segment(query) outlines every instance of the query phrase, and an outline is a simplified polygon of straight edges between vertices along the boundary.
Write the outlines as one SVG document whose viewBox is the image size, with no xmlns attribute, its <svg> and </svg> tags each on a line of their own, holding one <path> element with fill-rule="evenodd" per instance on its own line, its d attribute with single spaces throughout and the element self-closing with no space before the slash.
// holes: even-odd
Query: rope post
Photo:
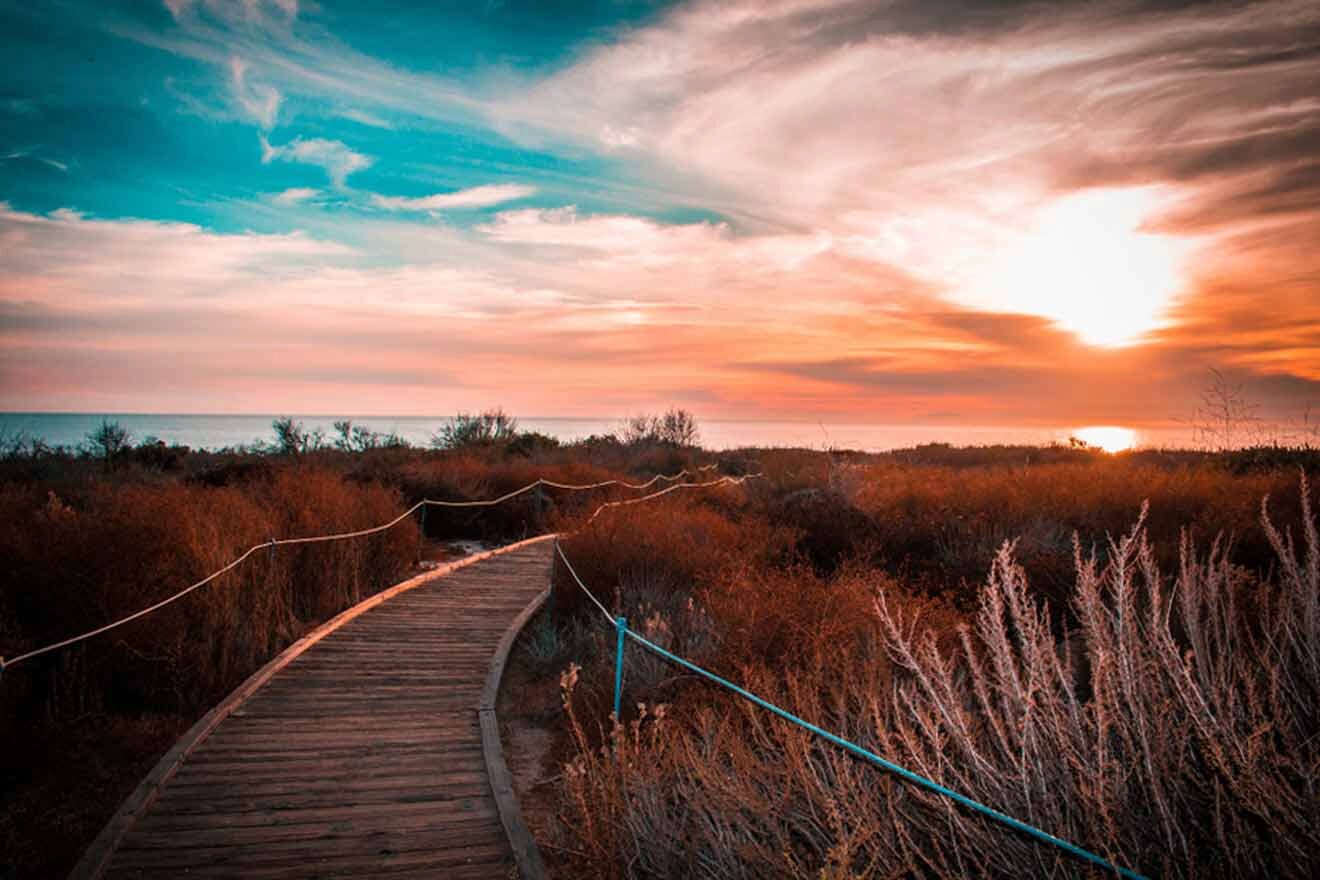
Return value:
<svg viewBox="0 0 1320 880">
<path fill-rule="evenodd" d="M 616 723 L 621 723 L 621 702 L 623 678 L 623 665 L 625 638 L 628 630 L 625 616 L 618 616 L 615 622 L 617 637 L 616 662 L 616 670 L 613 705 L 613 710 Z"/>
</svg>

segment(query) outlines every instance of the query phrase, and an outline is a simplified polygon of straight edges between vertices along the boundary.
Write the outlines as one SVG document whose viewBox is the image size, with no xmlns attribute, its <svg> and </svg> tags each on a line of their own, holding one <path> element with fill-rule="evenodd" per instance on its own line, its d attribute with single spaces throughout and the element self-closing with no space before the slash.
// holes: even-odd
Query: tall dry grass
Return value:
<svg viewBox="0 0 1320 880">
<path fill-rule="evenodd" d="M 973 615 L 963 617 L 890 581 L 870 591 L 870 613 L 847 634 L 827 631 L 799 641 L 796 655 L 767 662 L 708 648 L 705 662 L 777 703 L 931 779 L 1150 876 L 1315 876 L 1320 865 L 1320 537 L 1304 480 L 1295 536 L 1260 511 L 1260 532 L 1274 553 L 1273 573 L 1260 574 L 1235 563 L 1232 544 L 1222 537 L 1200 545 L 1187 530 L 1176 547 L 1177 566 L 1163 569 L 1148 534 L 1147 515 L 1096 553 L 1074 545 L 1073 625 L 1067 629 L 1031 589 L 1012 542 L 999 547 Z M 647 681 L 629 677 L 629 709 L 621 726 L 602 721 L 582 694 L 584 671 L 573 666 L 561 681 L 573 749 L 561 782 L 561 836 L 549 842 L 572 872 L 637 877 L 1079 876 L 1099 873 L 1073 858 L 907 783 L 704 683 L 644 689 Z M 785 584 L 744 594 L 738 605 L 781 604 Z M 855 602 L 860 575 L 854 570 L 828 582 Z"/>
<path fill-rule="evenodd" d="M 1275 497 L 1282 514 L 1291 519 L 1299 515 L 1295 470 L 1269 470 L 1235 475 L 1210 462 L 1164 467 L 1122 457 L 1103 457 L 1087 463 L 1036 464 L 1025 467 L 964 467 L 896 465 L 884 462 L 858 467 L 848 498 L 873 524 L 868 539 L 871 556 L 912 584 L 941 590 L 970 610 L 975 606 L 977 588 L 1004 541 L 1017 540 L 1016 559 L 1030 573 L 1035 593 L 1050 601 L 1056 613 L 1069 614 L 1074 575 L 1072 537 L 1075 532 L 1106 554 L 1105 535 L 1123 532 L 1145 500 L 1151 501 L 1146 527 L 1160 563 L 1171 569 L 1177 565 L 1181 532 L 1186 531 L 1205 544 L 1221 533 L 1233 539 L 1238 561 L 1254 569 L 1269 565 L 1274 554 L 1257 522 L 1256 504 L 1263 495 Z M 968 588 L 951 592 L 962 581 Z"/>
<path fill-rule="evenodd" d="M 247 549 L 270 539 L 351 530 L 379 524 L 396 516 L 403 506 L 398 494 L 381 486 L 350 484 L 334 473 L 298 468 L 242 487 L 174 483 L 90 483 L 68 496 L 9 490 L 1 500 L 9 514 L 0 521 L 0 555 L 7 560 L 0 611 L 6 651 L 9 655 L 91 629 L 132 613 L 223 567 Z M 186 711 L 205 705 L 302 632 L 310 622 L 321 620 L 400 578 L 415 558 L 417 527 L 408 521 L 387 532 L 351 541 L 280 548 L 259 552 L 233 572 L 155 614 L 101 637 L 30 663 L 30 672 L 16 668 L 5 678 L 7 702 L 22 692 L 21 715 L 53 719 L 103 711 Z"/>
</svg>

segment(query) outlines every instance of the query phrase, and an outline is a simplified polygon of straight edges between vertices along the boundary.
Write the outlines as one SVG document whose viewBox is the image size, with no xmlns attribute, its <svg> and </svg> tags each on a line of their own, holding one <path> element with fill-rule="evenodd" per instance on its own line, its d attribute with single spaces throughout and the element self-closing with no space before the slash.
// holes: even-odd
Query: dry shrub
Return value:
<svg viewBox="0 0 1320 880">
<path fill-rule="evenodd" d="M 757 466 L 756 471 L 764 474 L 770 483 L 786 492 L 821 488 L 829 485 L 832 465 L 832 459 L 828 453 L 801 449 L 777 449 L 773 450 L 748 450 L 747 455 L 755 458 Z"/>
<path fill-rule="evenodd" d="M 1073 595 L 1077 627 L 1062 639 L 1008 543 L 997 552 L 973 622 L 955 627 L 920 620 L 912 599 L 892 583 L 875 592 L 875 640 L 850 647 L 829 631 L 793 663 L 744 664 L 738 678 L 756 693 L 942 784 L 1150 876 L 1315 876 L 1320 869 L 1320 789 L 1320 538 L 1303 482 L 1300 539 L 1280 531 L 1262 515 L 1264 536 L 1276 555 L 1277 576 L 1262 579 L 1230 561 L 1229 543 L 1216 541 L 1203 551 L 1185 531 L 1173 573 L 1162 571 L 1143 518 L 1097 556 L 1077 546 Z M 700 700 L 680 693 L 664 716 L 641 708 L 633 723 L 593 737 L 572 696 L 577 674 L 565 680 L 570 729 L 578 748 L 562 782 L 561 846 L 573 871 L 599 876 L 1099 876 L 1085 863 L 897 778 L 703 683 Z M 779 590 L 733 601 L 746 608 Z"/>
<path fill-rule="evenodd" d="M 1293 477 L 1283 471 L 1235 475 L 1213 466 L 1157 467 L 1121 458 L 1104 457 L 1085 463 L 1057 463 L 1014 468 L 917 466 L 883 463 L 870 466 L 852 501 L 874 521 L 879 549 L 892 570 L 901 571 L 907 579 L 947 589 L 964 584 L 957 598 L 969 609 L 975 603 L 975 589 L 1004 540 L 1018 540 L 1017 559 L 1032 576 L 1033 587 L 1060 612 L 1066 612 L 1073 581 L 1072 534 L 1079 533 L 1085 545 L 1107 550 L 1106 536 L 1123 532 L 1148 498 L 1151 504 L 1147 527 L 1162 564 L 1170 568 L 1178 563 L 1179 533 L 1187 528 L 1202 541 L 1222 532 L 1235 537 L 1239 562 L 1257 569 L 1268 566 L 1274 555 L 1256 524 L 1255 500 L 1268 493 L 1281 499 L 1287 515 L 1296 515 L 1297 499 Z"/>
<path fill-rule="evenodd" d="M 805 564 L 781 568 L 747 566 L 727 571 L 701 594 L 722 635 L 721 661 L 733 667 L 760 663 L 772 668 L 807 668 L 821 657 L 820 646 L 829 645 L 835 658 L 851 658 L 868 644 L 875 631 L 869 611 L 877 575 L 852 568 L 832 577 L 821 576 Z"/>
<path fill-rule="evenodd" d="M 584 456 L 592 466 L 618 473 L 629 473 L 635 476 L 658 474 L 673 474 L 685 469 L 692 470 L 704 463 L 707 457 L 701 449 L 645 442 L 636 444 L 624 443 L 613 437 L 593 437 L 576 446 L 563 447 L 542 459 L 542 463 L 555 467 L 580 461 Z"/>
<path fill-rule="evenodd" d="M 762 568 L 787 552 L 792 538 L 786 530 L 775 528 L 744 508 L 745 487 L 734 485 L 701 490 L 701 494 L 684 494 L 687 489 L 645 503 L 608 509 L 588 525 L 563 538 L 563 546 L 578 574 L 613 612 L 638 606 L 646 596 L 623 597 L 620 591 L 623 582 L 659 587 L 659 593 L 677 593 L 686 598 L 698 584 L 712 580 L 715 574 L 727 568 Z M 567 612 L 581 607 L 585 601 L 578 589 L 561 576 L 556 585 L 557 608 Z M 648 599 L 657 608 L 664 602 L 659 596 Z"/>
<path fill-rule="evenodd" d="M 390 472 L 389 476 L 410 503 L 427 498 L 434 500 L 472 501 L 493 499 L 524 487 L 541 478 L 567 484 L 584 485 L 627 477 L 626 473 L 572 460 L 549 462 L 470 452 L 443 452 L 416 456 Z M 521 538 L 544 532 L 557 522 L 581 515 L 603 501 L 637 495 L 609 487 L 582 493 L 545 487 L 492 507 L 463 509 L 429 508 L 426 515 L 427 535 L 453 537 L 460 536 L 492 540 Z"/>
<path fill-rule="evenodd" d="M 5 654 L 12 655 L 116 620 L 170 595 L 222 567 L 252 546 L 275 537 L 314 535 L 375 526 L 396 516 L 403 507 L 396 493 L 378 486 L 349 484 L 331 473 L 301 469 L 279 473 L 273 480 L 240 488 L 166 483 L 93 483 L 66 500 L 51 492 L 40 504 L 29 495 L 26 506 L 10 510 L 0 530 L 0 555 L 9 560 L 4 576 Z M 350 541 L 258 551 L 237 569 L 170 606 L 106 635 L 32 661 L 6 675 L 6 686 L 22 683 L 33 702 L 26 711 L 57 719 L 92 711 L 187 711 L 209 703 L 307 627 L 401 577 L 415 557 L 416 528 L 407 520 L 388 532 Z"/>
<path fill-rule="evenodd" d="M 301 620 L 322 620 L 401 578 L 415 557 L 418 535 L 412 520 L 406 520 L 390 530 L 358 539 L 281 547 L 273 554 L 274 577 L 287 584 L 294 616 Z M 295 537 L 346 532 L 379 525 L 396 518 L 404 505 L 397 492 L 376 484 L 351 484 L 329 471 L 304 472 L 285 471 L 270 483 L 265 502 L 273 512 L 275 535 Z"/>
<path fill-rule="evenodd" d="M 833 571 L 846 561 L 871 552 L 879 544 L 879 536 L 872 519 L 856 507 L 842 491 L 815 488 L 798 490 L 767 500 L 767 510 L 770 521 L 798 532 L 797 546 L 811 563 L 821 572 Z"/>
</svg>

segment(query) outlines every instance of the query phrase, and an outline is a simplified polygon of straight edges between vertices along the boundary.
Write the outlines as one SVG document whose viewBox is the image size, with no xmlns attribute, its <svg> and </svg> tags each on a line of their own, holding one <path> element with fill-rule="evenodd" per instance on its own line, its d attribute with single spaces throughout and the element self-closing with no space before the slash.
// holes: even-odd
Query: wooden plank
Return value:
<svg viewBox="0 0 1320 880">
<path fill-rule="evenodd" d="M 259 783 L 332 783 L 359 780 L 363 785 L 385 779 L 413 780 L 419 785 L 429 783 L 432 779 L 445 778 L 453 779 L 468 771 L 478 775 L 475 769 L 478 755 L 470 752 L 442 759 L 414 762 L 399 762 L 381 761 L 365 766 L 355 766 L 349 769 L 326 763 L 279 764 L 264 771 L 251 765 L 211 767 L 176 778 L 179 786 L 211 786 L 220 788 Z"/>
<path fill-rule="evenodd" d="M 498 823 L 491 823 L 486 830 L 478 832 L 471 829 L 389 832 L 370 835 L 369 845 L 364 852 L 363 837 L 353 834 L 339 836 L 328 834 L 314 840 L 269 841 L 260 846 L 249 847 L 231 846 L 199 838 L 190 839 L 186 845 L 153 848 L 124 846 L 116 859 L 129 866 L 168 866 L 175 870 L 200 863 L 221 863 L 229 865 L 276 863 L 340 856 L 384 855 L 410 852 L 437 853 L 458 850 L 466 840 L 469 847 L 497 854 L 507 853 L 507 844 Z"/>
<path fill-rule="evenodd" d="M 470 813 L 478 811 L 478 804 L 466 805 L 461 801 L 451 801 L 452 810 L 437 808 L 437 801 L 422 802 L 380 803 L 369 804 L 355 803 L 281 810 L 275 809 L 207 814 L 154 813 L 141 820 L 135 828 L 156 832 L 254 826 L 294 826 L 323 821 L 351 820 L 365 816 L 373 820 L 414 815 L 441 816 L 460 811 Z"/>
<path fill-rule="evenodd" d="M 194 849 L 217 845 L 243 848 L 308 841 L 352 841 L 366 834 L 374 836 L 401 834 L 414 838 L 425 834 L 429 840 L 457 838 L 485 833 L 497 828 L 498 816 L 493 804 L 474 802 L 472 809 L 444 815 L 424 814 L 406 814 L 390 816 L 360 815 L 350 818 L 324 819 L 293 824 L 272 824 L 211 826 L 186 829 L 136 829 L 129 842 L 134 849 Z"/>
<path fill-rule="evenodd" d="M 508 876 L 507 844 L 502 841 L 458 849 L 384 852 L 366 860 L 355 854 L 323 854 L 315 851 L 295 852 L 276 859 L 253 857 L 235 850 L 222 861 L 210 861 L 195 865 L 158 853 L 155 858 L 141 858 L 133 865 L 112 871 L 111 877 L 138 878 L 145 876 L 180 876 L 180 870 L 189 877 L 242 878 L 291 880 L 295 878 L 420 876 L 434 878 L 504 878 Z"/>
<path fill-rule="evenodd" d="M 324 793 L 299 792 L 293 795 L 256 797 L 242 794 L 208 793 L 199 796 L 196 792 L 189 792 L 186 797 L 168 797 L 160 799 L 162 811 L 168 809 L 171 815 L 198 814 L 218 815 L 266 810 L 316 809 L 328 805 L 373 805 L 399 803 L 435 803 L 438 810 L 446 810 L 445 803 L 485 797 L 489 790 L 488 780 L 478 780 L 470 783 L 442 785 L 410 792 L 391 790 L 355 792 L 347 795 L 340 794 L 329 801 Z"/>
</svg>

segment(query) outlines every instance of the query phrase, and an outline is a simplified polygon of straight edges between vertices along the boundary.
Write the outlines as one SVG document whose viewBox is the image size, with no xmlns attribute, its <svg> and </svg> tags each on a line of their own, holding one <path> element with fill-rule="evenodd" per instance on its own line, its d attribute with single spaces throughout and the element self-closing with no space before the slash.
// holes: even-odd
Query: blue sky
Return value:
<svg viewBox="0 0 1320 880">
<path fill-rule="evenodd" d="M 32 212 L 71 208 L 101 217 L 127 216 L 193 222 L 221 231 L 282 231 L 296 227 L 296 218 L 236 210 L 231 203 L 295 189 L 322 189 L 324 206 L 350 211 L 371 209 L 355 191 L 407 196 L 511 182 L 538 190 L 522 204 L 556 206 L 568 199 L 591 211 L 618 205 L 611 189 L 637 182 L 630 168 L 606 155 L 568 143 L 526 143 L 502 134 L 468 98 L 500 80 L 552 71 L 586 47 L 659 13 L 652 3 L 375 4 L 319 3 L 310 22 L 289 13 L 278 3 L 179 4 L 177 17 L 164 3 L 7 3 L 0 12 L 5 46 L 0 186 L 11 205 Z M 348 94 L 317 79 L 353 80 L 355 61 L 428 80 L 432 89 L 452 88 L 463 100 L 446 101 L 405 94 Z M 263 160 L 262 137 L 277 147 L 301 140 L 331 141 L 342 155 L 358 155 L 368 164 L 339 182 L 314 162 Z M 255 44 L 265 52 L 282 52 L 308 66 L 292 72 L 266 70 L 246 60 L 241 47 Z M 680 217 L 682 206 L 630 202 L 629 207 Z M 466 219 L 474 221 L 490 210 L 478 207 Z"/>
<path fill-rule="evenodd" d="M 1118 0 L 1084 3 L 814 0 L 414 4 L 249 0 L 0 3 L 0 410 L 438 413 L 500 405 L 525 414 L 601 417 L 678 404 L 708 416 L 898 421 L 1148 423 L 1187 416 L 1213 367 L 1277 413 L 1300 411 L 1320 390 L 1320 259 L 1313 245 L 1320 209 L 1319 7 L 1307 0 L 1238 4 Z"/>
</svg>

